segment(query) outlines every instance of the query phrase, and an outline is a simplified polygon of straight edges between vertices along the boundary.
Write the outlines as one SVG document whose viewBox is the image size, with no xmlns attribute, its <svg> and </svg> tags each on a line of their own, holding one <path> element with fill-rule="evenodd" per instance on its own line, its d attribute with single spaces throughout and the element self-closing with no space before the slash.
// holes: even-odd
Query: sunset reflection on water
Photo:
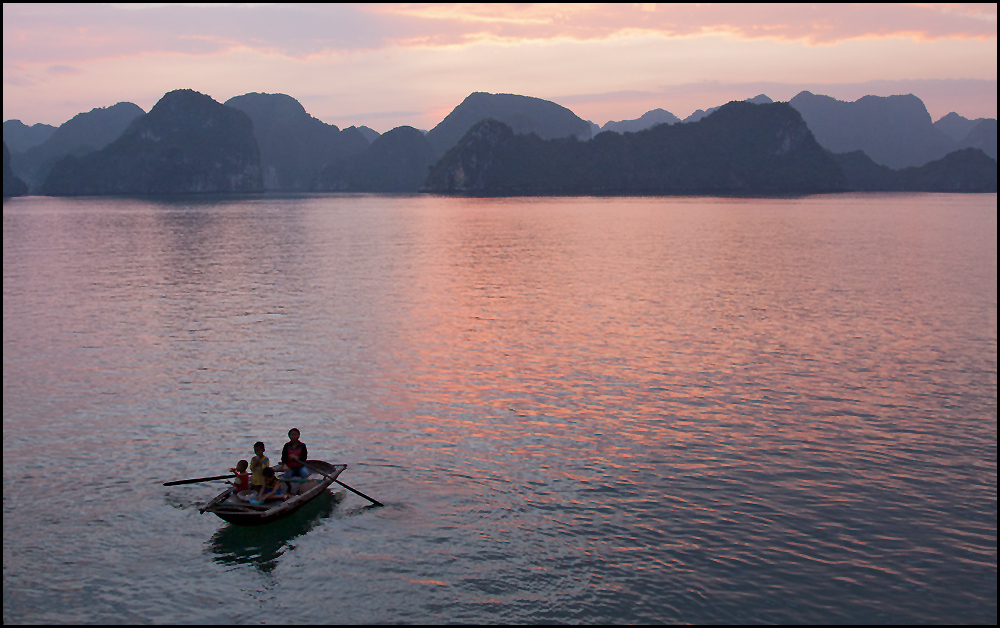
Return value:
<svg viewBox="0 0 1000 628">
<path fill-rule="evenodd" d="M 154 607 L 152 616 L 179 621 L 275 620 L 276 600 L 296 606 L 295 621 L 650 622 L 978 621 L 996 616 L 996 196 L 852 195 L 787 199 L 480 199 L 330 195 L 232 200 L 27 199 L 4 208 L 4 521 L 6 588 L 46 590 L 77 578 L 82 565 L 120 588 L 126 609 Z M 206 484 L 163 491 L 162 482 L 230 467 L 260 438 L 275 459 L 290 426 L 299 427 L 313 457 L 350 465 L 344 479 L 388 506 L 362 511 L 352 495 L 272 543 L 251 543 L 193 507 L 216 490 Z M 207 602 L 181 609 L 151 594 L 145 574 L 108 568 L 122 552 L 134 564 L 160 564 L 154 585 L 172 596 L 236 596 L 256 610 L 220 617 Z M 68 495 L 24 509 L 34 491 L 66 474 L 84 477 L 99 460 L 105 470 L 84 506 Z M 137 617 L 81 594 L 38 618 L 120 621 Z M 293 587 L 245 584 L 247 577 L 291 580 Z M 32 578 L 41 551 L 46 580 Z M 28 617 L 7 604 L 4 620 Z"/>
</svg>

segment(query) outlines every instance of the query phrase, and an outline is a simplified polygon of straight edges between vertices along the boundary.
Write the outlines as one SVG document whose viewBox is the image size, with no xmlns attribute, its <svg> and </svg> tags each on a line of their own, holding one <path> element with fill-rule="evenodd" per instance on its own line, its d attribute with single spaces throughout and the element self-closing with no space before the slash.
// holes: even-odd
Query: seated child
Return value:
<svg viewBox="0 0 1000 628">
<path fill-rule="evenodd" d="M 234 486 L 234 492 L 237 493 L 244 490 L 248 490 L 250 487 L 249 475 L 247 472 L 248 464 L 246 460 L 240 460 L 235 468 L 230 469 L 236 476 L 233 481 L 228 481 L 226 482 Z"/>
<path fill-rule="evenodd" d="M 264 483 L 260 488 L 258 492 L 256 501 L 259 503 L 271 498 L 278 498 L 287 499 L 288 495 L 284 492 L 283 484 L 280 479 L 276 476 L 273 469 L 269 467 L 263 470 Z"/>
</svg>

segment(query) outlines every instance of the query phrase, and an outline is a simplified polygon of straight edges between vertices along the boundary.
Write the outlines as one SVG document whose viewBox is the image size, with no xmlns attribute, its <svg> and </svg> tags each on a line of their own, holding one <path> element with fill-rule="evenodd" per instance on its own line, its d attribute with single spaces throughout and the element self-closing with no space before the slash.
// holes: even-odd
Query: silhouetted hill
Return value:
<svg viewBox="0 0 1000 628">
<path fill-rule="evenodd" d="M 942 158 L 918 167 L 908 167 L 900 171 L 902 189 L 909 191 L 944 192 L 997 192 L 997 162 L 978 148 L 966 148 L 950 153 Z"/>
<path fill-rule="evenodd" d="M 985 119 L 970 120 L 954 112 L 951 112 L 933 123 L 934 127 L 956 142 L 964 138 L 972 129 L 976 124 Z"/>
<path fill-rule="evenodd" d="M 12 197 L 21 196 L 27 193 L 27 188 L 26 184 L 14 175 L 10 167 L 10 154 L 6 142 L 3 142 L 3 199 Z"/>
<path fill-rule="evenodd" d="M 259 148 L 265 188 L 272 190 L 305 191 L 311 189 L 320 171 L 326 166 L 341 158 L 362 152 L 370 144 L 356 127 L 341 132 L 335 125 L 327 124 L 309 115 L 298 100 L 283 94 L 250 93 L 229 99 L 225 105 L 244 111 L 253 122 L 254 134 Z"/>
<path fill-rule="evenodd" d="M 433 150 L 424 133 L 410 126 L 401 126 L 382 134 L 360 155 L 343 159 L 325 168 L 318 178 L 316 190 L 327 191 L 392 192 L 417 192 L 427 177 L 429 168 L 434 161 Z"/>
<path fill-rule="evenodd" d="M 898 191 L 899 183 L 898 172 L 890 168 L 874 162 L 861 149 L 845 153 L 836 153 L 831 155 L 844 174 L 848 189 L 854 191 Z"/>
<path fill-rule="evenodd" d="M 634 120 L 612 121 L 607 122 L 600 130 L 601 132 L 610 131 L 621 133 L 628 132 L 635 132 L 644 130 L 660 124 L 673 124 L 681 121 L 673 114 L 660 108 L 646 112 L 639 118 Z"/>
<path fill-rule="evenodd" d="M 242 192 L 263 190 L 259 151 L 254 137 L 251 120 L 245 113 L 218 103 L 209 96 L 190 90 L 177 90 L 165 94 L 149 113 L 135 120 L 118 139 L 99 151 L 80 157 L 68 156 L 54 166 L 43 187 L 48 195 L 130 194 L 160 194 L 202 192 Z"/>
<path fill-rule="evenodd" d="M 981 150 L 988 156 L 995 160 L 997 159 L 997 136 L 998 132 L 996 119 L 979 119 L 978 123 L 972 128 L 966 136 L 958 141 L 956 145 L 961 148 L 977 148 Z"/>
<path fill-rule="evenodd" d="M 683 123 L 696 122 L 711 114 L 720 108 L 719 106 L 704 110 L 698 109 L 682 121 Z M 773 102 L 769 97 L 764 94 L 759 94 L 759 95 L 744 100 L 744 102 L 748 102 L 752 104 L 769 104 Z"/>
<path fill-rule="evenodd" d="M 93 151 L 104 147 L 119 137 L 133 120 L 145 114 L 141 108 L 131 102 L 120 102 L 112 106 L 93 109 L 89 112 L 78 114 L 58 128 L 40 147 L 50 151 L 67 153 L 86 146 Z"/>
<path fill-rule="evenodd" d="M 966 148 L 979 148 L 992 159 L 997 159 L 997 120 L 993 118 L 981 118 L 970 120 L 954 112 L 951 112 L 934 123 L 935 127 L 954 141 L 955 149 Z"/>
<path fill-rule="evenodd" d="M 568 109 L 552 102 L 537 98 L 510 94 L 493 94 L 476 92 L 471 94 L 440 123 L 427 133 L 427 138 L 437 155 L 442 155 L 456 143 L 474 125 L 483 119 L 490 118 L 503 122 L 517 134 L 534 133 L 544 139 L 574 137 L 585 140 L 591 138 L 591 125 Z"/>
<path fill-rule="evenodd" d="M 804 91 L 793 98 L 789 103 L 799 111 L 820 144 L 835 153 L 844 153 L 861 149 L 875 162 L 895 169 L 911 166 L 918 166 L 940 158 L 956 147 L 942 131 L 934 127 L 922 101 L 911 94 L 885 97 L 867 96 L 853 102 L 846 102 Z"/>
<path fill-rule="evenodd" d="M 369 144 L 375 141 L 380 135 L 378 132 L 366 126 L 362 126 L 358 127 L 348 127 L 351 128 L 355 128 L 362 134 Z"/>
<path fill-rule="evenodd" d="M 844 173 L 850 189 L 858 191 L 910 191 L 933 192 L 997 192 L 997 162 L 978 149 L 967 148 L 950 153 L 942 158 L 918 167 L 908 167 L 897 171 L 876 163 L 861 151 L 832 155 Z"/>
<path fill-rule="evenodd" d="M 12 167 L 15 173 L 25 181 L 33 191 L 37 189 L 48 175 L 50 170 L 55 163 L 68 155 L 82 156 L 105 147 L 120 136 L 132 121 L 145 114 L 143 110 L 135 104 L 127 102 L 121 102 L 107 108 L 95 108 L 88 112 L 78 114 L 55 130 L 50 137 L 41 144 L 31 148 L 20 154 L 12 155 Z"/>
<path fill-rule="evenodd" d="M 732 101 L 701 121 L 686 124 L 660 125 L 644 131 L 622 135 L 604 131 L 588 143 L 570 139 L 544 140 L 535 135 L 517 135 L 504 123 L 492 119 L 477 124 L 434 166 L 425 184 L 428 191 L 486 194 L 607 193 L 797 193 L 841 190 L 846 185 L 842 174 L 830 155 L 817 144 L 798 112 L 785 103 L 759 105 Z"/>
<path fill-rule="evenodd" d="M 23 152 L 30 148 L 41 144 L 53 134 L 57 127 L 41 123 L 37 123 L 29 127 L 18 120 L 8 120 L 3 122 L 3 142 L 7 144 L 9 150 L 13 153 Z"/>
</svg>

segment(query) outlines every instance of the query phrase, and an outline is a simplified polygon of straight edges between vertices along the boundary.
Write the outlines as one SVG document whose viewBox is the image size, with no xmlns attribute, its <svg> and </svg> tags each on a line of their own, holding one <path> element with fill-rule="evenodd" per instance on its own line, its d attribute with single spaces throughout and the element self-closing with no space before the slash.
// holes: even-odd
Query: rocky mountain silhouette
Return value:
<svg viewBox="0 0 1000 628">
<path fill-rule="evenodd" d="M 853 103 L 842 102 L 829 97 L 802 92 L 789 102 L 801 113 L 820 144 L 835 153 L 863 150 L 879 163 L 897 168 L 913 165 L 921 165 L 963 148 L 979 148 L 996 160 L 996 120 L 984 118 L 969 120 L 953 112 L 929 126 L 930 119 L 922 102 L 913 95 L 886 97 L 868 96 Z M 662 110 L 652 110 L 636 121 L 627 121 L 630 125 L 623 130 L 636 131 L 653 125 L 638 122 Z M 707 110 L 697 110 L 682 121 L 686 123 L 700 120 L 719 108 L 715 107 Z M 758 104 L 773 102 L 766 95 L 762 94 L 746 101 Z M 617 122 L 610 122 L 601 130 L 616 130 Z"/>
<path fill-rule="evenodd" d="M 835 160 L 844 172 L 849 188 L 856 191 L 909 191 L 932 192 L 997 192 L 997 162 L 978 149 L 966 148 L 948 154 L 942 158 L 923 165 L 894 170 L 873 161 L 861 150 L 833 156 Z"/>
<path fill-rule="evenodd" d="M 866 96 L 854 102 L 846 102 L 804 91 L 788 102 L 799 111 L 820 144 L 835 153 L 844 153 L 862 149 L 874 162 L 896 169 L 912 166 L 919 166 L 942 157 L 956 148 L 953 141 L 939 129 L 935 128 L 923 102 L 913 94 L 884 97 Z"/>
<path fill-rule="evenodd" d="M 363 125 L 358 127 L 349 127 L 352 128 L 357 128 L 369 143 L 369 144 L 375 141 L 380 135 L 379 133 L 370 128 Z"/>
<path fill-rule="evenodd" d="M 5 199 L 23 195 L 27 193 L 27 185 L 21 180 L 14 175 L 10 167 L 10 154 L 6 142 L 3 142 L 3 198 Z"/>
<path fill-rule="evenodd" d="M 719 106 L 704 110 L 698 109 L 682 121 L 686 123 L 698 121 L 714 112 L 720 108 Z M 764 94 L 760 94 L 754 97 L 746 99 L 743 101 L 753 104 L 769 104 L 774 101 Z"/>
<path fill-rule="evenodd" d="M 429 168 L 434 161 L 434 151 L 424 133 L 410 126 L 401 126 L 382 134 L 361 154 L 348 158 L 344 158 L 325 168 L 319 177 L 315 189 L 321 191 L 392 192 L 417 192 L 428 175 Z"/>
<path fill-rule="evenodd" d="M 543 139 L 573 137 L 583 140 L 591 139 L 591 123 L 580 118 L 570 110 L 555 103 L 538 98 L 509 94 L 495 94 L 476 92 L 471 94 L 448 114 L 441 122 L 427 133 L 427 138 L 437 155 L 442 155 L 459 141 L 472 126 L 483 119 L 490 118 L 504 123 L 516 134 L 534 133 Z"/>
<path fill-rule="evenodd" d="M 80 157 L 69 156 L 56 163 L 43 186 L 45 193 L 53 195 L 135 194 L 164 194 L 202 192 L 246 192 L 263 190 L 260 155 L 249 116 L 241 111 L 218 103 L 210 97 L 192 90 L 177 90 L 165 94 L 149 113 L 137 118 L 118 139 L 100 150 Z"/>
<path fill-rule="evenodd" d="M 420 189 L 474 193 L 791 193 L 808 189 L 982 191 L 996 186 L 985 172 L 996 163 L 996 119 L 969 120 L 953 112 L 932 124 L 923 103 L 916 96 L 866 97 L 850 104 L 803 91 L 787 104 L 799 119 L 783 121 L 789 129 L 803 123 L 813 141 L 825 151 L 826 159 L 815 158 L 804 139 L 796 145 L 804 158 L 795 168 L 771 155 L 753 153 L 775 137 L 774 116 L 740 114 L 734 103 L 691 114 L 682 125 L 671 113 L 657 108 L 634 120 L 612 121 L 589 142 L 596 125 L 547 100 L 510 94 L 472 93 L 429 133 L 401 126 L 381 136 L 367 127 L 338 128 L 310 116 L 296 99 L 283 94 L 250 93 L 230 99 L 225 106 L 188 89 L 165 94 L 153 116 L 128 102 L 80 114 L 49 134 L 44 124 L 29 127 L 15 120 L 4 122 L 5 133 L 26 142 L 45 140 L 21 153 L 8 152 L 11 190 L 17 189 L 18 167 L 29 170 L 28 192 L 60 194 L 131 194 L 209 191 L 308 190 L 387 192 L 411 192 Z M 447 144 L 462 126 L 474 127 L 483 119 L 494 121 Z M 742 102 L 747 105 L 778 105 L 762 94 Z M 39 179 L 66 155 L 55 176 Z M 445 163 L 433 163 L 452 149 L 459 151 Z M 706 126 L 696 126 L 724 110 L 728 113 Z M 241 135 L 248 120 L 252 141 Z M 690 126 L 698 132 L 663 129 Z M 504 118 L 479 118 L 492 112 Z M 829 174 L 830 162 L 839 175 Z"/>
<path fill-rule="evenodd" d="M 31 190 L 37 190 L 55 163 L 67 155 L 82 156 L 103 148 L 119 137 L 131 122 L 145 113 L 139 106 L 128 102 L 121 102 L 109 107 L 92 109 L 88 112 L 79 114 L 60 126 L 42 143 L 18 154 L 12 154 L 11 165 L 15 174 L 24 180 Z"/>
<path fill-rule="evenodd" d="M 903 168 L 900 172 L 903 189 L 907 191 L 997 193 L 997 161 L 976 148 L 965 148 L 950 153 L 941 159 L 916 167 Z"/>
<path fill-rule="evenodd" d="M 317 177 L 324 167 L 344 157 L 359 154 L 368 147 L 369 142 L 358 128 L 351 127 L 342 131 L 335 125 L 327 124 L 311 116 L 297 100 L 284 94 L 251 93 L 229 99 L 224 104 L 246 113 L 252 119 L 254 134 L 259 148 L 265 188 L 270 190 L 303 191 L 312 189 Z"/>
<path fill-rule="evenodd" d="M 575 138 L 544 140 L 536 135 L 517 135 L 506 124 L 492 119 L 477 124 L 433 168 L 424 188 L 429 191 L 483 194 L 539 194 L 562 193 L 598 194 L 641 193 L 798 193 L 843 190 L 847 183 L 828 151 L 820 147 L 797 111 L 785 103 L 757 105 L 746 102 L 730 102 L 698 122 L 660 126 L 629 134 L 601 133 L 588 143 Z"/>
<path fill-rule="evenodd" d="M 650 128 L 659 124 L 672 124 L 680 122 L 679 118 L 673 114 L 663 109 L 660 108 L 648 111 L 639 118 L 634 120 L 610 121 L 600 128 L 600 132 L 611 131 L 619 133 L 641 131 Z"/>
<path fill-rule="evenodd" d="M 41 144 L 46 140 L 56 131 L 57 127 L 40 123 L 29 126 L 24 124 L 19 120 L 8 120 L 3 122 L 3 142 L 7 144 L 9 150 L 13 153 L 19 153 Z"/>
<path fill-rule="evenodd" d="M 997 162 L 985 154 L 982 150 L 974 148 L 966 148 L 949 153 L 942 158 L 917 167 L 908 167 L 900 170 L 901 189 L 905 191 L 950 192 L 968 192 L 993 193 L 997 192 Z"/>
<path fill-rule="evenodd" d="M 955 112 L 951 112 L 933 123 L 934 127 L 941 131 L 952 140 L 957 142 L 965 138 L 972 129 L 974 127 L 986 118 L 980 118 L 975 120 L 971 120 L 964 117 Z"/>
<path fill-rule="evenodd" d="M 995 160 L 997 159 L 997 119 L 979 119 L 966 136 L 958 141 L 956 145 L 961 148 L 976 148 L 981 150 L 988 156 Z"/>
</svg>

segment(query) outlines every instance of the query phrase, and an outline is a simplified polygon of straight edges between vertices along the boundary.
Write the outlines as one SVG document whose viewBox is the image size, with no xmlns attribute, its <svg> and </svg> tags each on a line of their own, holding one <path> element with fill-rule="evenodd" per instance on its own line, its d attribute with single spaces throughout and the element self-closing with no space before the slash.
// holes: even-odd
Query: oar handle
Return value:
<svg viewBox="0 0 1000 628">
<path fill-rule="evenodd" d="M 231 473 L 229 474 L 209 477 L 188 479 L 168 482 L 163 483 L 164 486 L 171 486 L 194 483 L 204 482 L 232 478 L 235 474 Z"/>
</svg>

